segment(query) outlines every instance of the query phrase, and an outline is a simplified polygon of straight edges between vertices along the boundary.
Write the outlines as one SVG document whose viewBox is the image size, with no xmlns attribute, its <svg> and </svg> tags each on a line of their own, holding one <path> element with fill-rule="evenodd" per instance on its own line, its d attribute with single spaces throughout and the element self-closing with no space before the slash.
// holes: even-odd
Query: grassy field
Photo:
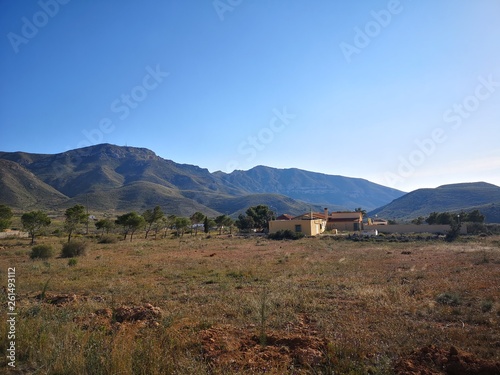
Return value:
<svg viewBox="0 0 500 375">
<path fill-rule="evenodd" d="M 300 374 L 394 374 L 396 366 L 415 351 L 430 345 L 448 350 L 452 346 L 484 360 L 500 362 L 500 237 L 470 237 L 450 244 L 440 240 L 399 242 L 386 240 L 359 242 L 333 237 L 307 238 L 296 241 L 273 241 L 263 238 L 216 236 L 208 238 L 201 234 L 177 239 L 119 241 L 105 245 L 92 238 L 83 239 L 88 245 L 87 255 L 72 261 L 58 257 L 64 238 L 48 237 L 38 239 L 38 244 L 52 244 L 57 254 L 48 260 L 31 260 L 29 239 L 0 239 L 0 284 L 7 287 L 8 267 L 15 267 L 16 289 L 16 369 L 11 373 L 32 374 L 248 374 L 253 373 Z M 5 354 L 9 347 L 7 322 L 4 318 L 0 328 L 1 369 L 9 368 Z M 2 306 L 7 306 L 7 291 L 5 287 L 0 297 Z"/>
</svg>

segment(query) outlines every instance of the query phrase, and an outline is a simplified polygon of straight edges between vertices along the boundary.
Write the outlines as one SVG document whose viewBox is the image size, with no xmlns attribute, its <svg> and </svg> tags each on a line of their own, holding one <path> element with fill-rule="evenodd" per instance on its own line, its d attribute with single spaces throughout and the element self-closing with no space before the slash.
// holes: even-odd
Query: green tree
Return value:
<svg viewBox="0 0 500 375">
<path fill-rule="evenodd" d="M 465 221 L 469 222 L 478 223 L 484 223 L 485 217 L 479 210 L 475 210 L 463 215 L 466 217 L 463 217 L 461 213 L 460 217 L 460 221 L 465 222 Z"/>
<path fill-rule="evenodd" d="M 65 230 L 68 234 L 68 244 L 71 240 L 71 235 L 77 230 L 79 225 L 88 222 L 88 216 L 85 211 L 85 207 L 78 204 L 74 206 L 69 208 L 65 212 L 65 221 L 64 226 Z"/>
<path fill-rule="evenodd" d="M 35 239 L 35 235 L 39 232 L 42 227 L 46 227 L 50 225 L 51 221 L 45 212 L 41 211 L 32 211 L 22 215 L 21 220 L 24 231 L 25 230 L 28 232 L 31 238 L 31 243 L 33 246 Z"/>
<path fill-rule="evenodd" d="M 252 219 L 254 223 L 254 228 L 263 229 L 268 229 L 268 225 L 269 221 L 274 217 L 273 213 L 267 205 L 261 205 L 253 206 L 247 209 L 246 215 Z"/>
<path fill-rule="evenodd" d="M 448 212 L 444 212 L 440 213 L 436 212 L 432 212 L 429 216 L 425 221 L 429 224 L 431 225 L 436 224 L 444 224 L 442 225 L 451 224 L 454 220 L 454 219 L 453 215 Z"/>
<path fill-rule="evenodd" d="M 421 216 L 420 216 L 417 218 L 412 220 L 411 222 L 412 224 L 421 225 L 425 222 L 425 218 Z"/>
<path fill-rule="evenodd" d="M 130 241 L 132 241 L 134 233 L 141 228 L 145 226 L 145 219 L 140 215 L 135 212 L 131 212 L 118 216 L 115 222 L 118 225 L 122 226 L 124 229 L 124 241 L 129 233 L 130 235 Z"/>
<path fill-rule="evenodd" d="M 255 228 L 255 223 L 252 217 L 241 214 L 240 214 L 237 219 L 235 223 L 236 226 L 241 230 L 247 230 Z"/>
<path fill-rule="evenodd" d="M 101 234 L 101 238 L 104 234 L 105 231 L 107 235 L 108 233 L 109 235 L 109 231 L 113 229 L 114 225 L 113 221 L 109 219 L 105 218 L 107 219 L 102 219 L 98 220 L 95 224 L 97 230 L 102 230 Z"/>
<path fill-rule="evenodd" d="M 187 227 L 191 225 L 191 222 L 189 218 L 185 217 L 176 217 L 175 222 L 175 226 L 177 231 L 177 235 L 180 237 L 182 237 Z"/>
<path fill-rule="evenodd" d="M 456 240 L 459 237 L 461 228 L 461 223 L 457 221 L 452 221 L 450 224 L 450 230 L 446 235 L 445 240 L 448 242 L 452 242 Z"/>
<path fill-rule="evenodd" d="M 166 217 L 164 217 L 162 218 L 160 223 L 161 227 L 164 231 L 163 238 L 166 238 L 168 234 L 168 230 L 173 230 L 175 226 L 176 215 L 171 214 Z"/>
<path fill-rule="evenodd" d="M 226 215 L 223 225 L 228 228 L 229 228 L 230 234 L 232 234 L 232 229 L 234 225 L 234 220 L 230 218 L 230 217 Z"/>
<path fill-rule="evenodd" d="M 164 239 L 167 235 L 167 234 L 169 227 L 169 225 L 167 217 L 164 216 L 158 221 L 155 227 L 155 240 L 158 231 L 163 230 L 164 232 L 163 237 Z"/>
<path fill-rule="evenodd" d="M 222 231 L 224 227 L 230 227 L 233 225 L 233 221 L 229 216 L 225 215 L 220 215 L 215 218 L 215 222 L 219 231 L 219 234 L 222 234 Z"/>
<path fill-rule="evenodd" d="M 156 225 L 160 219 L 161 220 L 164 216 L 164 214 L 160 206 L 156 206 L 153 210 L 148 209 L 142 215 L 145 220 L 146 224 L 146 229 L 145 238 L 147 238 L 149 233 L 154 225 Z"/>
<path fill-rule="evenodd" d="M 439 213 L 437 217 L 437 224 L 450 225 L 455 221 L 454 215 L 448 212 L 442 212 L 444 213 Z"/>
<path fill-rule="evenodd" d="M 355 212 L 361 212 L 362 214 L 363 219 L 367 213 L 368 212 L 360 207 L 359 207 L 355 209 Z"/>
<path fill-rule="evenodd" d="M 11 226 L 11 219 L 13 215 L 11 208 L 5 205 L 0 205 L 0 231 L 3 231 Z"/>
<path fill-rule="evenodd" d="M 206 216 L 203 213 L 199 212 L 195 212 L 190 218 L 190 219 L 192 223 L 195 227 L 195 236 L 197 235 L 198 229 L 198 225 L 202 223 L 204 220 Z"/>
<path fill-rule="evenodd" d="M 436 224 L 437 220 L 438 213 L 437 212 L 433 212 L 424 220 L 430 225 Z"/>
<path fill-rule="evenodd" d="M 205 216 L 204 223 L 204 233 L 208 234 L 210 230 L 209 224 L 209 220 L 207 216 Z"/>
<path fill-rule="evenodd" d="M 154 223 L 152 230 L 153 230 L 155 241 L 157 238 L 157 236 L 160 231 L 164 230 L 167 224 L 167 220 L 165 216 L 162 217 Z"/>
</svg>

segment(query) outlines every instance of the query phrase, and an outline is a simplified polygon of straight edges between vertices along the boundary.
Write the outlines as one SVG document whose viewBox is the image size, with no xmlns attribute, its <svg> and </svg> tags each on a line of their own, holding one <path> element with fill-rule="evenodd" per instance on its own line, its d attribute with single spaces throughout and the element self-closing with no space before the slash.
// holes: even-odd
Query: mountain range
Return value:
<svg viewBox="0 0 500 375">
<path fill-rule="evenodd" d="M 464 183 L 445 185 L 432 189 L 418 189 L 396 199 L 390 203 L 368 213 L 371 217 L 376 216 L 392 219 L 393 218 L 400 220 L 409 220 L 419 216 L 426 217 L 432 212 L 454 212 L 479 210 L 485 217 L 485 221 L 491 223 L 500 223 L 500 187 L 495 185 L 483 182 L 478 182 L 474 183 Z"/>
<path fill-rule="evenodd" d="M 331 210 L 352 210 L 358 207 L 368 210 L 376 208 L 402 196 L 404 192 L 370 182 L 363 179 L 329 175 L 297 169 L 279 169 L 261 166 L 245 171 L 235 171 L 231 173 L 213 172 L 193 165 L 181 164 L 157 156 L 153 151 L 143 148 L 117 146 L 109 144 L 102 144 L 54 154 L 36 154 L 24 152 L 0 152 L 0 203 L 22 210 L 39 208 L 59 210 L 78 203 L 86 205 L 93 210 L 122 212 L 132 210 L 142 211 L 159 204 L 166 212 L 178 215 L 189 215 L 196 211 L 201 211 L 208 215 L 227 214 L 235 216 L 255 204 L 266 204 L 279 213 L 299 214 L 313 209 L 319 210 L 326 206 Z"/>
<path fill-rule="evenodd" d="M 374 216 L 400 220 L 410 220 L 419 216 L 427 216 L 430 212 L 455 211 L 479 209 L 486 217 L 488 222 L 500 222 L 500 187 L 482 182 L 447 185 L 432 189 L 420 189 L 407 193 L 362 179 L 317 173 L 294 168 L 280 169 L 263 166 L 258 166 L 246 171 L 236 170 L 230 173 L 208 171 L 195 165 L 181 164 L 159 157 L 151 150 L 144 148 L 100 144 L 56 154 L 38 154 L 23 152 L 0 152 L 0 204 L 6 204 L 17 210 L 47 209 L 59 211 L 76 204 L 82 204 L 94 211 L 119 213 L 134 210 L 140 212 L 158 205 L 168 214 L 188 216 L 199 210 L 210 217 L 225 213 L 234 217 L 251 206 L 264 203 L 277 213 L 301 214 L 310 210 L 321 211 L 325 206 L 331 211 L 353 210 L 360 207 Z"/>
</svg>

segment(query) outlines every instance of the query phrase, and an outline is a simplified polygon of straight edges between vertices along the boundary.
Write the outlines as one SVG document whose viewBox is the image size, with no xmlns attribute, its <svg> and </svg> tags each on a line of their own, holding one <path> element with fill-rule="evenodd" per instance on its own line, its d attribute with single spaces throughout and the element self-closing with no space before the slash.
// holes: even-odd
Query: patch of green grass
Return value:
<svg viewBox="0 0 500 375">
<path fill-rule="evenodd" d="M 449 292 L 439 294 L 436 298 L 436 302 L 443 305 L 453 306 L 457 306 L 461 304 L 461 302 L 460 298 L 458 294 Z"/>
</svg>

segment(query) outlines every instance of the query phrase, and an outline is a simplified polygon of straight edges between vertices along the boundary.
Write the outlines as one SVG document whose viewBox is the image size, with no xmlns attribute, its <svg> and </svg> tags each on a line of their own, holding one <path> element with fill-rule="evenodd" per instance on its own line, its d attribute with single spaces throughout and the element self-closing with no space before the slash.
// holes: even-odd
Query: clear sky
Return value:
<svg viewBox="0 0 500 375">
<path fill-rule="evenodd" d="M 226 172 L 263 165 L 280 168 L 294 167 L 322 173 L 358 177 L 406 191 L 450 183 L 484 181 L 500 185 L 500 2 L 496 0 L 389 1 L 313 0 L 88 0 L 0 1 L 0 150 L 40 153 L 56 153 L 96 143 L 108 143 L 150 148 L 163 158 Z"/>
</svg>

